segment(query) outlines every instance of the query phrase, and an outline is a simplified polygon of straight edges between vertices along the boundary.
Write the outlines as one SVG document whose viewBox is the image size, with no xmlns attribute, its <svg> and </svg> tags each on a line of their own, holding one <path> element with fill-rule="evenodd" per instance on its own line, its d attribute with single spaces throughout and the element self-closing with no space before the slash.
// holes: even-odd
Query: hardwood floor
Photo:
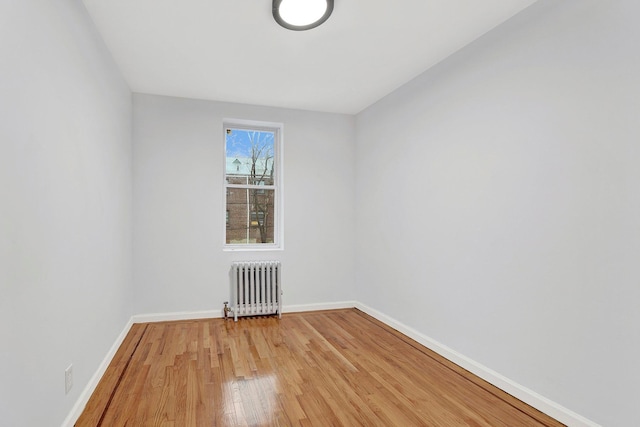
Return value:
<svg viewBox="0 0 640 427">
<path fill-rule="evenodd" d="M 560 426 L 563 425 L 487 383 L 360 311 L 348 310 L 286 314 L 279 320 L 274 317 L 240 319 L 237 323 L 220 319 L 134 324 L 75 426 L 455 426 Z"/>
</svg>

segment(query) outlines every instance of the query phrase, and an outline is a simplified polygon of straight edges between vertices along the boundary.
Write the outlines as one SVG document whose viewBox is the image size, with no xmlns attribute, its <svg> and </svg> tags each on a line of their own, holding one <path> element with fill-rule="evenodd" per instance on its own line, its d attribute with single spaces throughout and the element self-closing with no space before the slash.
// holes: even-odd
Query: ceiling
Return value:
<svg viewBox="0 0 640 427">
<path fill-rule="evenodd" d="M 276 24 L 271 15 L 271 0 L 82 0 L 133 92 L 350 114 L 357 113 L 536 1 L 528 0 L 336 0 L 332 16 L 321 27 L 301 32 L 287 30 Z"/>
</svg>

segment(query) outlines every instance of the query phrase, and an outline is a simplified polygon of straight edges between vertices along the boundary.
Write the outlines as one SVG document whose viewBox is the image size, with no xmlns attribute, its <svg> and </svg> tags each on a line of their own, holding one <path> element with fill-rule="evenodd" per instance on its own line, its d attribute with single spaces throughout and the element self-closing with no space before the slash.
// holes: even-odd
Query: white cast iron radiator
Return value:
<svg viewBox="0 0 640 427">
<path fill-rule="evenodd" d="M 231 274 L 232 295 L 231 306 L 235 322 L 239 316 L 249 316 L 273 314 L 278 314 L 281 318 L 282 308 L 281 297 L 282 293 L 281 284 L 281 266 L 279 261 L 249 261 L 247 262 L 233 262 Z"/>
</svg>

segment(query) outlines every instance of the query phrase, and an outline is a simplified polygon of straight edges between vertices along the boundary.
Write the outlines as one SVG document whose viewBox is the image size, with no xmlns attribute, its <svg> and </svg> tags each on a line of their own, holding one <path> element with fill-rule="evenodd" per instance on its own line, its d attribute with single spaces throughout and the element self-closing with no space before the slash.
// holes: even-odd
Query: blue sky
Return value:
<svg viewBox="0 0 640 427">
<path fill-rule="evenodd" d="M 247 130 L 243 129 L 227 128 L 225 137 L 226 141 L 226 156 L 235 158 L 238 157 L 242 157 L 246 158 L 251 156 L 251 138 L 253 137 L 254 143 L 258 143 L 261 147 L 267 144 L 268 150 L 272 155 L 274 152 L 274 132 L 265 131 Z"/>
</svg>

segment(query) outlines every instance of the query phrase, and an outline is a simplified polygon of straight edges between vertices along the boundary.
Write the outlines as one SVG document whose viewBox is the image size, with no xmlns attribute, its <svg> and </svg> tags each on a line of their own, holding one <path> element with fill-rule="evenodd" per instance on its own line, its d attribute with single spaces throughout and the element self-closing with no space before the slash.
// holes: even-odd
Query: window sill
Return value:
<svg viewBox="0 0 640 427">
<path fill-rule="evenodd" d="M 284 250 L 283 245 L 275 246 L 277 245 L 261 246 L 257 246 L 247 245 L 245 246 L 224 246 L 222 251 L 229 252 L 255 252 L 276 251 L 280 251 Z"/>
</svg>

